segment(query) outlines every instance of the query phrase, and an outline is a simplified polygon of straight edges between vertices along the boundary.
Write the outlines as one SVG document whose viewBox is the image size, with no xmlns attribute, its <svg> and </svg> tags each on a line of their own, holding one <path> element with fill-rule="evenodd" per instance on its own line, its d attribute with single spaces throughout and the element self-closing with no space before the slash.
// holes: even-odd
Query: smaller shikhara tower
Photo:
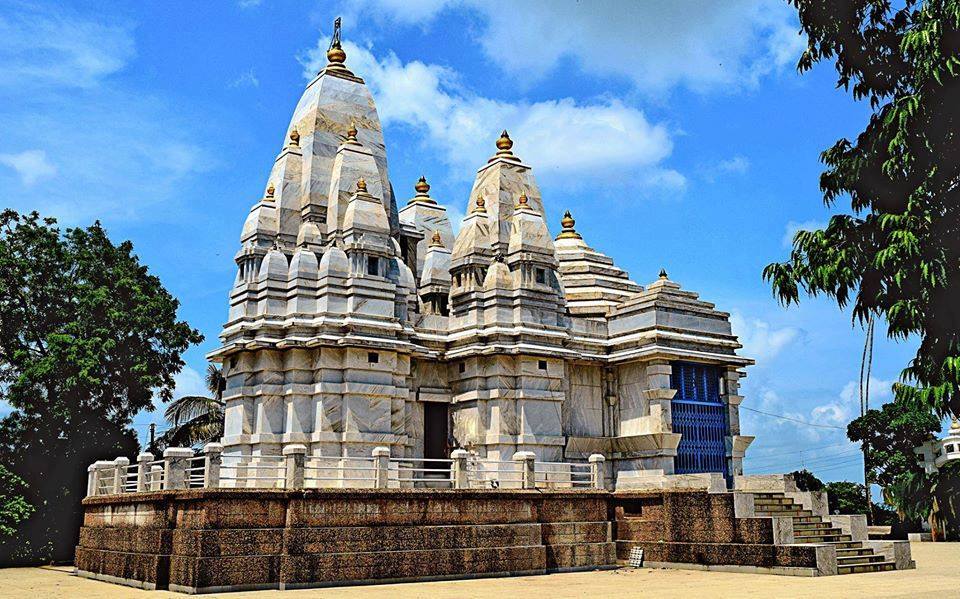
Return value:
<svg viewBox="0 0 960 599">
<path fill-rule="evenodd" d="M 548 231 L 541 194 L 531 168 L 516 155 L 506 130 L 496 140 L 496 152 L 479 170 L 469 198 L 468 213 L 455 236 L 445 208 L 432 197 L 425 177 L 413 184 L 414 194 L 400 210 L 389 177 L 383 134 L 373 98 L 361 77 L 348 69 L 337 29 L 327 56 L 329 62 L 307 86 L 284 135 L 281 150 L 242 229 L 237 274 L 220 348 L 209 356 L 221 364 L 227 381 L 224 455 L 251 456 L 279 455 L 286 444 L 304 444 L 312 457 L 367 457 L 376 446 L 388 446 L 394 456 L 441 458 L 460 447 L 490 460 L 509 460 L 515 451 L 531 451 L 542 461 L 583 461 L 592 453 L 603 453 L 618 488 L 656 484 L 666 475 L 705 472 L 741 474 L 743 454 L 753 438 L 740 435 L 738 382 L 751 360 L 735 355 L 740 345 L 731 332 L 728 316 L 669 279 L 665 272 L 646 288 L 637 284 L 607 256 L 586 245 L 568 212 L 556 239 Z"/>
</svg>

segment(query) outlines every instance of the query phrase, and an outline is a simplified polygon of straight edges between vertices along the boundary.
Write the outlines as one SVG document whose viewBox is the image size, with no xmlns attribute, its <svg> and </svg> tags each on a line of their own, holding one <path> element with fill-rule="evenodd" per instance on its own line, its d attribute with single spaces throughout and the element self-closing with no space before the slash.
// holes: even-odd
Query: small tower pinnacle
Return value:
<svg viewBox="0 0 960 599">
<path fill-rule="evenodd" d="M 517 205 L 515 206 L 515 210 L 526 210 L 530 208 L 528 203 L 528 199 L 525 192 L 521 192 L 520 196 L 519 196 Z"/>
<path fill-rule="evenodd" d="M 365 180 L 362 176 L 356 181 L 356 186 L 357 192 L 362 193 L 367 193 L 367 185 Z"/>
<path fill-rule="evenodd" d="M 666 280 L 668 277 L 666 270 L 662 267 L 659 273 L 659 279 Z"/>
<path fill-rule="evenodd" d="M 513 154 L 512 149 L 514 143 L 509 136 L 508 132 L 504 129 L 496 142 L 497 152 L 488 162 L 492 162 L 498 159 L 505 159 L 515 163 L 519 163 L 519 159 Z"/>
<path fill-rule="evenodd" d="M 581 235 L 575 231 L 575 221 L 568 209 L 561 220 L 562 231 L 557 237 L 557 239 L 582 239 Z"/>
<path fill-rule="evenodd" d="M 275 187 L 273 183 L 271 182 L 268 186 L 267 190 L 266 191 L 266 198 L 268 198 L 272 199 L 274 196 L 275 191 Z"/>
<path fill-rule="evenodd" d="M 431 239 L 430 247 L 443 247 L 440 231 L 439 230 L 435 230 Z"/>
<path fill-rule="evenodd" d="M 414 186 L 416 192 L 415 196 L 411 198 L 410 203 L 432 204 L 436 205 L 436 201 L 431 198 L 428 193 L 431 187 L 424 176 L 421 176 Z"/>
<path fill-rule="evenodd" d="M 299 131 L 295 128 L 289 133 L 290 146 L 299 146 L 300 136 Z"/>
<path fill-rule="evenodd" d="M 484 198 L 480 195 L 477 195 L 475 202 L 475 206 L 472 212 L 482 213 L 486 213 L 485 202 Z"/>
</svg>

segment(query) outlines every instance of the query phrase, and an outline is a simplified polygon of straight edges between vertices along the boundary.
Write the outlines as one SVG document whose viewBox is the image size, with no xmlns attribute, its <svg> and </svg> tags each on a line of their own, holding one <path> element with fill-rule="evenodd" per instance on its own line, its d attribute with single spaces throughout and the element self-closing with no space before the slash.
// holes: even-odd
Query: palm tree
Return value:
<svg viewBox="0 0 960 599">
<path fill-rule="evenodd" d="M 224 403 L 222 393 L 225 387 L 225 380 L 220 369 L 212 365 L 208 365 L 205 380 L 206 386 L 213 397 L 195 396 L 184 396 L 174 401 L 167 407 L 164 416 L 170 427 L 157 441 L 161 446 L 174 447 L 197 446 L 220 439 L 223 435 L 224 427 Z"/>
</svg>

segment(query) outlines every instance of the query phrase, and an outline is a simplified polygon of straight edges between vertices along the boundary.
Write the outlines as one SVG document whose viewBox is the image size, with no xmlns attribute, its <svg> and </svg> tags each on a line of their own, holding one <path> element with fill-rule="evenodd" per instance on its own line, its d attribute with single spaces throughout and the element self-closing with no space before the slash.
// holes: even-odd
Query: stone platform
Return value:
<svg viewBox="0 0 960 599">
<path fill-rule="evenodd" d="M 362 583 L 531 574 L 615 566 L 615 548 L 607 515 L 608 493 L 592 491 L 486 491 L 420 489 L 414 490 L 320 490 L 312 491 L 216 490 L 174 491 L 86 498 L 84 523 L 75 557 L 79 575 L 150 589 L 164 588 L 190 593 L 277 588 L 281 589 Z"/>
<path fill-rule="evenodd" d="M 363 489 L 298 490 L 196 489 L 87 497 L 75 566 L 79 575 L 138 587 L 196 593 L 254 589 L 282 589 L 405 581 L 522 575 L 624 566 L 634 548 L 644 549 L 644 566 L 811 576 L 915 568 L 907 543 L 867 541 L 861 516 L 820 516 L 826 497 L 789 496 L 774 492 L 678 490 L 615 492 L 589 490 Z"/>
</svg>

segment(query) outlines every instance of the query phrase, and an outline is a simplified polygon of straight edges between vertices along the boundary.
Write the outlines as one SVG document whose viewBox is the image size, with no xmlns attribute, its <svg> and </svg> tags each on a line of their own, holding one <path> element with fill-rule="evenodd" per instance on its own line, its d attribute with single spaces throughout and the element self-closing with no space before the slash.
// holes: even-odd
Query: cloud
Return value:
<svg viewBox="0 0 960 599">
<path fill-rule="evenodd" d="M 775 358 L 786 347 L 800 337 L 801 330 L 795 327 L 772 328 L 768 322 L 758 319 L 745 317 L 737 312 L 732 312 L 730 322 L 734 334 L 738 336 L 743 347 L 742 354 L 757 360 L 760 365 Z"/>
<path fill-rule="evenodd" d="M 19 3 L 13 10 L 7 10 L 0 14 L 0 64 L 4 65 L 0 72 L 0 87 L 29 88 L 38 85 L 55 85 L 67 88 L 89 88 L 97 85 L 105 78 L 120 71 L 135 54 L 131 24 L 105 22 L 103 19 L 91 20 L 81 18 L 68 9 L 61 7 L 42 7 Z"/>
<path fill-rule="evenodd" d="M 35 210 L 58 218 L 66 225 L 86 224 L 95 218 L 156 220 L 168 212 L 148 208 L 183 200 L 178 188 L 185 177 L 212 169 L 214 153 L 204 148 L 212 137 L 203 130 L 211 125 L 189 117 L 189 110 L 168 105 L 163 99 L 138 89 L 128 90 L 119 74 L 136 52 L 130 26 L 107 25 L 59 7 L 20 4 L 0 15 L 0 87 L 0 162 L 13 170 L 0 168 L 0 186 L 12 186 L 14 176 L 27 188 L 8 199 L 8 207 L 22 211 Z M 29 186 L 56 174 L 56 186 Z M 43 149 L 20 150 L 35 146 L 42 137 Z"/>
<path fill-rule="evenodd" d="M 465 11 L 476 19 L 473 36 L 490 60 L 508 73 L 530 84 L 548 75 L 571 60 L 585 73 L 625 78 L 642 91 L 653 94 L 680 86 L 700 92 L 730 91 L 757 86 L 760 80 L 796 61 L 803 49 L 794 11 L 784 3 L 749 0 L 644 3 L 607 1 L 583 2 L 560 0 L 549 2 L 508 2 L 504 0 L 419 0 L 370 0 L 341 4 L 348 24 L 371 18 L 385 25 L 429 26 L 430 20 L 446 10 Z"/>
<path fill-rule="evenodd" d="M 251 68 L 238 76 L 229 86 L 235 88 L 251 87 L 256 88 L 260 86 L 260 82 L 255 73 L 254 69 Z"/>
<path fill-rule="evenodd" d="M 433 151 L 455 172 L 469 173 L 494 153 L 494 141 L 502 128 L 508 129 L 515 142 L 514 152 L 538 171 L 540 178 L 560 178 L 568 181 L 601 178 L 613 173 L 632 171 L 632 179 L 648 187 L 682 189 L 687 181 L 682 174 L 661 165 L 672 153 L 673 143 L 668 128 L 662 124 L 651 123 L 642 111 L 614 99 L 583 103 L 570 98 L 533 102 L 496 100 L 475 94 L 461 85 L 458 73 L 444 66 L 415 61 L 404 63 L 392 52 L 377 56 L 369 49 L 348 42 L 344 45 L 348 55 L 348 66 L 368 82 L 376 99 L 381 120 L 386 125 L 408 126 L 421 136 L 424 146 Z M 326 62 L 327 39 L 321 39 L 317 46 L 301 56 L 305 78 L 311 78 Z"/>
<path fill-rule="evenodd" d="M 245 9 L 258 7 L 262 4 L 262 0 L 238 0 L 237 4 L 240 8 Z"/>
<path fill-rule="evenodd" d="M 198 371 L 189 366 L 185 366 L 178 374 L 174 376 L 175 388 L 172 396 L 176 399 L 186 396 L 205 396 L 209 394 L 204 378 Z"/>
<path fill-rule="evenodd" d="M 740 174 L 744 173 L 749 169 L 750 161 L 744 156 L 737 155 L 729 159 L 720 161 L 716 165 L 717 170 L 722 173 L 735 173 Z"/>
<path fill-rule="evenodd" d="M 15 154 L 0 154 L 0 163 L 13 169 L 20 177 L 23 184 L 29 187 L 41 179 L 52 177 L 57 171 L 56 167 L 48 160 L 46 153 L 42 150 L 28 150 Z"/>
<path fill-rule="evenodd" d="M 793 239 L 797 232 L 802 230 L 809 231 L 826 228 L 826 223 L 821 221 L 811 220 L 801 222 L 791 221 L 787 223 L 781 243 L 784 248 L 791 248 L 793 244 Z"/>
</svg>

